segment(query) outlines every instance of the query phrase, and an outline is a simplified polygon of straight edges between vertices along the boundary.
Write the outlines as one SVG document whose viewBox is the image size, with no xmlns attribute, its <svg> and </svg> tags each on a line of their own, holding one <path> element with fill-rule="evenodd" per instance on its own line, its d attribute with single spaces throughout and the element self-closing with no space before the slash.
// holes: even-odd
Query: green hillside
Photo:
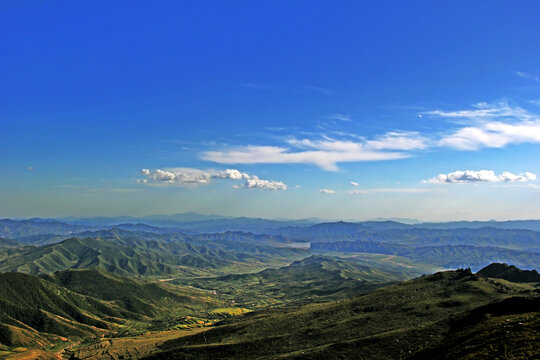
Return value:
<svg viewBox="0 0 540 360">
<path fill-rule="evenodd" d="M 3 338 L 0 339 L 0 343 L 7 345 L 28 345 L 26 344 L 14 344 L 11 338 L 9 326 L 29 331 L 34 331 L 68 337 L 81 337 L 95 336 L 116 329 L 127 320 L 142 320 L 142 315 L 128 310 L 115 305 L 100 301 L 92 297 L 78 294 L 39 278 L 29 275 L 18 273 L 2 273 L 0 277 L 0 320 L 2 326 Z"/>
<path fill-rule="evenodd" d="M 482 306 L 470 312 L 465 316 L 451 324 L 450 330 L 441 343 L 433 347 L 420 351 L 414 355 L 413 360 L 424 360 L 439 359 L 443 360 L 462 359 L 476 359 L 488 360 L 496 358 L 511 359 L 537 359 L 540 355 L 539 343 L 540 339 L 540 297 L 530 298 L 517 296 Z"/>
<path fill-rule="evenodd" d="M 227 297 L 232 304 L 249 308 L 262 308 L 270 306 L 306 304 L 312 302 L 320 302 L 341 299 L 367 292 L 396 281 L 406 279 L 403 274 L 382 271 L 371 268 L 353 261 L 347 261 L 343 259 L 317 256 L 312 256 L 278 269 L 267 269 L 256 273 L 246 274 L 234 274 L 209 278 L 188 279 L 175 282 L 179 284 L 187 284 L 200 288 L 215 291 L 223 296 Z"/>
<path fill-rule="evenodd" d="M 47 275 L 43 275 L 42 278 L 77 293 L 108 301 L 112 301 L 120 307 L 138 313 L 153 317 L 160 316 L 173 309 L 177 310 L 181 307 L 188 306 L 203 309 L 205 301 L 198 296 L 194 296 L 196 292 L 177 287 L 172 288 L 162 283 L 153 283 L 114 275 L 98 268 L 80 270 L 67 270 Z"/>
<path fill-rule="evenodd" d="M 513 282 L 522 283 L 540 283 L 540 274 L 535 270 L 524 270 L 520 269 L 513 265 L 509 265 L 505 263 L 492 263 L 479 271 L 478 274 L 487 277 L 503 279 Z"/>
<path fill-rule="evenodd" d="M 215 242 L 177 239 L 179 235 L 166 238 L 157 234 L 137 233 L 126 231 L 108 231 L 105 238 L 69 238 L 59 243 L 35 247 L 29 246 L 16 249 L 0 249 L 0 271 L 15 271 L 33 274 L 50 273 L 67 269 L 80 269 L 97 267 L 116 274 L 128 276 L 154 276 L 181 275 L 186 276 L 219 274 L 267 267 L 267 264 L 280 264 L 302 257 L 306 250 L 254 245 L 245 242 L 231 243 L 231 241 Z"/>
<path fill-rule="evenodd" d="M 173 329 L 195 329 L 212 323 L 223 317 L 212 310 L 223 308 L 226 304 L 217 297 L 210 297 L 208 292 L 191 288 L 175 286 L 159 282 L 155 283 L 121 277 L 98 269 L 68 270 L 40 277 L 19 273 L 0 273 L 0 350 L 4 349 L 8 355 L 18 350 L 13 350 L 21 347 L 42 350 L 49 354 L 80 343 L 92 343 L 104 336 L 114 337 L 139 335 L 151 331 L 165 331 Z"/>
<path fill-rule="evenodd" d="M 0 237 L 0 247 L 14 247 L 19 245 L 19 243 L 17 241 L 3 238 Z"/>
<path fill-rule="evenodd" d="M 169 341 L 163 344 L 161 354 L 152 355 L 149 359 L 208 359 L 213 358 L 272 359 L 280 357 L 314 359 L 354 358 L 367 359 L 397 358 L 409 356 L 420 350 L 440 344 L 458 319 L 466 317 L 475 309 L 493 302 L 517 296 L 532 298 L 537 294 L 532 287 L 479 277 L 466 270 L 439 273 L 379 289 L 365 295 L 331 303 L 307 305 L 297 309 L 285 309 L 246 314 L 242 319 L 225 322 L 201 334 Z"/>
</svg>

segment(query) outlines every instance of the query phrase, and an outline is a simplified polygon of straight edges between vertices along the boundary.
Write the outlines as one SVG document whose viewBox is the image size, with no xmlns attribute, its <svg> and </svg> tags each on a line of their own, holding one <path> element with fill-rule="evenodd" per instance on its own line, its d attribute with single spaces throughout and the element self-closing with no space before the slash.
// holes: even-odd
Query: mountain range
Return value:
<svg viewBox="0 0 540 360">
<path fill-rule="evenodd" d="M 459 358 L 493 358 L 494 354 L 526 358 L 538 355 L 535 346 L 539 339 L 537 318 L 539 297 L 540 232 L 512 226 L 533 227 L 534 221 L 503 223 L 488 227 L 447 222 L 447 228 L 422 224 L 406 224 L 393 221 L 345 222 L 290 221 L 198 216 L 194 213 L 181 216 L 151 218 L 153 222 L 131 222 L 134 218 L 0 220 L 0 336 L 0 358 L 142 359 L 267 358 L 405 358 L 416 359 Z"/>
</svg>

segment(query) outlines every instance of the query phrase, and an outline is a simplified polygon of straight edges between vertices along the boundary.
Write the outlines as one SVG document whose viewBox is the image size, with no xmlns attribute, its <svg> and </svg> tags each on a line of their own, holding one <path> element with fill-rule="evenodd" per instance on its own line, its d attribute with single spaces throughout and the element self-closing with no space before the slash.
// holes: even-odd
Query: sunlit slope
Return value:
<svg viewBox="0 0 540 360">
<path fill-rule="evenodd" d="M 225 304 L 204 291 L 157 282 L 151 282 L 126 278 L 108 273 L 98 269 L 68 270 L 40 277 L 19 273 L 0 273 L 0 350 L 9 355 L 29 353 L 35 349 L 39 349 L 51 354 L 59 351 L 68 346 L 72 347 L 82 341 L 92 343 L 103 337 L 110 337 L 139 335 L 151 331 L 162 331 L 170 329 L 197 329 L 214 322 L 223 317 L 218 314 L 213 314 L 211 310 L 222 308 Z"/>
<path fill-rule="evenodd" d="M 305 250 L 255 245 L 243 242 L 233 243 L 221 240 L 225 243 L 173 239 L 168 241 L 155 234 L 140 236 L 132 236 L 129 231 L 106 238 L 69 238 L 59 243 L 36 247 L 24 247 L 10 251 L 10 256 L 0 257 L 0 271 L 17 271 L 33 274 L 50 273 L 67 269 L 81 269 L 95 267 L 120 275 L 130 276 L 197 275 L 211 274 L 239 270 L 245 270 L 268 263 L 301 257 Z"/>
<path fill-rule="evenodd" d="M 66 270 L 49 275 L 43 275 L 42 278 L 68 289 L 74 292 L 107 301 L 111 301 L 125 309 L 152 317 L 160 316 L 180 306 L 204 308 L 204 305 L 208 306 L 211 301 L 205 300 L 200 292 L 191 289 L 169 286 L 164 283 L 154 283 L 115 275 L 98 268 L 77 270 Z"/>
<path fill-rule="evenodd" d="M 143 315 L 112 304 L 101 301 L 93 297 L 81 295 L 42 279 L 29 275 L 18 273 L 5 273 L 0 275 L 0 320 L 4 336 L 0 342 L 7 345 L 12 345 L 17 338 L 12 333 L 10 326 L 16 327 L 26 331 L 52 334 L 67 337 L 81 337 L 96 336 L 115 329 L 126 320 L 137 320 L 142 319 Z M 19 345 L 27 345 L 23 339 Z"/>
<path fill-rule="evenodd" d="M 366 266 L 354 261 L 348 261 L 344 259 L 318 256 L 312 256 L 277 269 L 267 269 L 259 272 L 247 274 L 234 274 L 209 278 L 188 279 L 175 282 L 179 284 L 189 284 L 196 287 L 216 291 L 227 298 L 236 305 L 251 308 L 257 308 L 280 305 L 303 304 L 314 302 L 321 302 L 342 299 L 370 291 L 393 282 L 406 279 L 405 275 L 392 272 L 379 270 Z"/>
<path fill-rule="evenodd" d="M 242 319 L 223 324 L 202 334 L 167 342 L 162 347 L 163 353 L 149 358 L 156 359 L 213 358 L 243 358 L 273 359 L 278 357 L 320 359 L 348 358 L 373 359 L 406 357 L 424 348 L 431 347 L 440 343 L 458 318 L 466 316 L 476 308 L 512 297 L 534 297 L 536 293 L 532 287 L 484 278 L 464 270 L 460 271 L 443 272 L 379 289 L 365 295 L 331 303 L 309 305 L 296 309 L 286 309 L 247 314 Z"/>
</svg>

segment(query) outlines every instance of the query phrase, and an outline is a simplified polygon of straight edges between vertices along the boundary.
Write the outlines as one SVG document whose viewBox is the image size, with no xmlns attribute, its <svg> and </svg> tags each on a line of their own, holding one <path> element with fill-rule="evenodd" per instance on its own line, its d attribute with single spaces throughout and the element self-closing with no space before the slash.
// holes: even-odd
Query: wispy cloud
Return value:
<svg viewBox="0 0 540 360">
<path fill-rule="evenodd" d="M 536 116 L 530 113 L 526 110 L 518 106 L 511 105 L 506 100 L 493 103 L 481 102 L 473 105 L 471 109 L 449 111 L 443 110 L 435 110 L 423 112 L 425 114 L 434 115 L 447 118 L 460 118 L 478 122 L 499 120 L 500 121 L 506 120 L 513 121 L 519 120 L 522 121 L 533 120 Z"/>
<path fill-rule="evenodd" d="M 454 148 L 460 150 L 475 150 L 486 147 L 491 148 L 501 148 L 510 144 L 529 143 L 540 143 L 540 117 L 518 106 L 511 106 L 506 101 L 493 104 L 479 103 L 472 109 L 452 111 L 446 111 L 438 110 L 426 112 L 426 114 L 447 118 L 467 120 L 469 126 L 465 126 L 458 129 L 453 132 L 443 136 L 438 142 L 439 145 Z"/>
<path fill-rule="evenodd" d="M 290 147 L 278 146 L 261 146 L 251 145 L 222 150 L 206 151 L 200 156 L 205 160 L 226 164 L 251 164 L 274 163 L 295 163 L 312 164 L 328 171 L 334 171 L 338 170 L 337 163 L 348 162 L 377 161 L 399 159 L 410 157 L 409 151 L 426 148 L 426 139 L 415 132 L 390 132 L 380 137 L 370 140 L 356 141 L 335 139 L 326 136 L 321 139 L 314 140 L 305 138 L 299 139 L 292 137 L 285 139 L 286 144 Z"/>
<path fill-rule="evenodd" d="M 328 88 L 319 86 L 307 85 L 300 85 L 300 87 L 306 89 L 321 93 L 327 95 L 331 95 L 336 93 L 336 90 L 335 90 Z"/>
<path fill-rule="evenodd" d="M 274 181 L 261 179 L 257 176 L 248 174 L 235 169 L 228 169 L 220 171 L 214 170 L 203 170 L 192 168 L 169 168 L 165 169 L 157 169 L 152 171 L 148 169 L 141 170 L 141 175 L 145 177 L 138 183 L 148 184 L 163 185 L 192 186 L 209 184 L 212 180 L 217 179 L 244 180 L 243 185 L 234 185 L 233 187 L 237 189 L 252 189 L 275 190 L 287 190 L 287 185 L 280 181 Z"/>
<path fill-rule="evenodd" d="M 329 189 L 320 189 L 319 192 L 325 194 L 335 194 L 335 190 Z"/>
<path fill-rule="evenodd" d="M 517 75 L 522 78 L 526 79 L 530 79 L 538 83 L 540 83 L 540 76 L 538 76 L 525 72 L 523 72 L 517 71 L 516 74 Z"/>
<path fill-rule="evenodd" d="M 267 145 L 249 144 L 237 146 L 215 145 L 200 154 L 201 159 L 221 164 L 309 164 L 317 166 L 326 171 L 337 171 L 339 163 L 395 160 L 408 158 L 420 151 L 441 147 L 447 147 L 464 151 L 471 151 L 486 148 L 502 148 L 512 144 L 533 143 L 540 143 L 540 116 L 521 107 L 511 104 L 507 100 L 493 103 L 479 103 L 467 109 L 449 110 L 439 109 L 423 112 L 422 115 L 440 118 L 446 121 L 445 129 L 438 132 L 424 133 L 417 131 L 392 130 L 375 136 L 367 137 L 352 132 L 322 129 L 317 133 L 311 132 L 297 132 L 288 136 L 269 136 L 277 144 Z M 449 124 L 453 124 L 451 130 L 447 129 Z"/>
<path fill-rule="evenodd" d="M 459 171 L 460 170 L 445 174 L 440 174 L 433 178 L 432 178 L 423 182 L 436 184 L 453 183 L 467 183 L 490 182 L 527 182 L 536 180 L 536 175 L 530 172 L 526 172 L 518 174 L 514 174 L 510 172 L 503 172 L 497 176 L 493 170 L 471 170 Z"/>
<path fill-rule="evenodd" d="M 350 181 L 350 183 L 351 185 L 356 187 L 360 185 L 359 183 L 352 181 Z"/>
<path fill-rule="evenodd" d="M 335 113 L 328 116 L 327 117 L 328 119 L 333 120 L 343 121 L 348 122 L 352 120 L 352 119 L 351 115 L 347 114 L 339 113 Z"/>
<path fill-rule="evenodd" d="M 371 189 L 365 189 L 353 190 L 348 193 L 358 195 L 363 195 L 381 193 L 403 193 L 408 194 L 421 193 L 430 192 L 434 190 L 427 188 L 373 188 Z"/>
</svg>

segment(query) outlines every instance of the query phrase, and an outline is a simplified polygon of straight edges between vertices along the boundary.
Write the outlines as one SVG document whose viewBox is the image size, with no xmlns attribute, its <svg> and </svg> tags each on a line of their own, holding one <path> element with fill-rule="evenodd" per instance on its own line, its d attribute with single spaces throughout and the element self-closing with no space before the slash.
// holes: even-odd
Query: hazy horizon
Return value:
<svg viewBox="0 0 540 360">
<path fill-rule="evenodd" d="M 207 217 L 210 219 L 213 217 L 218 218 L 226 218 L 235 219 L 242 218 L 266 220 L 277 221 L 302 221 L 302 220 L 315 222 L 351 222 L 390 221 L 399 222 L 405 224 L 437 223 L 452 222 L 494 222 L 517 221 L 540 221 L 540 219 L 533 218 L 493 219 L 465 219 L 443 220 L 432 220 L 408 218 L 390 217 L 377 217 L 361 219 L 349 218 L 327 218 L 315 217 L 293 218 L 280 217 L 272 218 L 260 217 L 245 215 L 232 216 L 224 214 L 207 214 L 195 212 L 183 212 L 181 213 L 159 213 L 149 214 L 137 216 L 131 215 L 117 215 L 105 216 L 101 215 L 75 216 L 58 216 L 54 217 L 40 216 L 15 217 L 11 216 L 0 216 L 0 220 L 5 219 L 16 220 L 16 221 L 37 219 L 50 220 L 67 221 L 70 219 L 95 219 L 99 218 L 110 219 L 117 219 L 125 218 L 128 222 L 129 219 L 142 220 L 146 218 L 159 217 L 169 217 L 187 215 L 191 215 Z"/>
</svg>

